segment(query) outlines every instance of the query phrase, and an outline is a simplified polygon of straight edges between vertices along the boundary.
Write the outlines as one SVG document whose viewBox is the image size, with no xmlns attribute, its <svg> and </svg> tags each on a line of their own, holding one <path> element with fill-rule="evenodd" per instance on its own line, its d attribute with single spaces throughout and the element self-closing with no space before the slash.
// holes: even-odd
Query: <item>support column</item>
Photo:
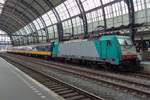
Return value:
<svg viewBox="0 0 150 100">
<path fill-rule="evenodd" d="M 129 17 L 129 28 L 131 35 L 132 40 L 134 43 L 134 37 L 136 36 L 134 36 L 136 32 L 136 29 L 134 29 L 135 23 L 135 14 L 134 7 L 133 0 L 124 0 L 128 7 Z"/>
<path fill-rule="evenodd" d="M 83 20 L 84 34 L 84 38 L 87 36 L 88 32 L 88 26 L 86 14 L 83 6 L 81 1 L 80 0 L 76 0 L 76 2 L 79 8 L 81 14 L 78 16 Z"/>
</svg>

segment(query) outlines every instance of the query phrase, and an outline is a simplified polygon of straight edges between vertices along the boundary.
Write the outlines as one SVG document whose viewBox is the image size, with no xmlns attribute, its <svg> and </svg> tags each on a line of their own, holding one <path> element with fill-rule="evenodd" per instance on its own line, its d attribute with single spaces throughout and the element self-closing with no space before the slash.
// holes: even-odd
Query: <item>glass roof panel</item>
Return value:
<svg viewBox="0 0 150 100">
<path fill-rule="evenodd" d="M 141 10 L 145 8 L 145 5 L 144 0 L 133 0 L 134 6 L 134 10 L 137 11 Z M 148 1 L 149 0 L 147 0 L 147 1 Z"/>
<path fill-rule="evenodd" d="M 2 10 L 4 6 L 4 2 L 5 4 L 6 0 L 0 0 L 0 15 L 2 12 Z"/>
<path fill-rule="evenodd" d="M 87 11 L 91 9 L 95 8 L 101 5 L 100 0 L 81 0 L 81 1 L 83 4 L 85 11 Z"/>
<path fill-rule="evenodd" d="M 39 24 L 35 19 L 33 22 L 37 30 L 41 29 L 40 28 Z"/>
<path fill-rule="evenodd" d="M 64 2 L 71 16 L 74 16 L 80 13 L 80 11 L 75 0 L 68 0 Z"/>
<path fill-rule="evenodd" d="M 46 24 L 48 26 L 52 24 L 49 17 L 47 13 L 42 16 L 42 17 Z"/>
<path fill-rule="evenodd" d="M 47 13 L 51 19 L 53 24 L 57 23 L 57 21 L 56 17 L 53 12 L 54 11 L 50 11 Z"/>
<path fill-rule="evenodd" d="M 69 18 L 69 15 L 67 10 L 64 4 L 63 3 L 61 4 L 60 5 L 56 7 L 56 9 L 58 12 L 60 16 L 61 20 L 63 20 Z"/>
</svg>

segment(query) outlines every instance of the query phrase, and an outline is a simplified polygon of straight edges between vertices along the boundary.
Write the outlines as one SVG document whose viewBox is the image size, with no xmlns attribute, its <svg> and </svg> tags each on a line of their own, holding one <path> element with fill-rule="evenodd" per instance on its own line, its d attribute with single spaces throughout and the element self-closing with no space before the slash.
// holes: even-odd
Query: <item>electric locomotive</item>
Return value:
<svg viewBox="0 0 150 100">
<path fill-rule="evenodd" d="M 59 58 L 64 59 L 68 59 L 72 60 L 73 59 L 83 61 L 105 64 L 106 65 L 110 65 L 110 67 L 114 69 L 129 70 L 135 70 L 140 68 L 140 66 L 137 54 L 135 47 L 132 42 L 131 38 L 129 36 L 111 35 L 103 35 L 99 38 L 90 39 L 81 39 L 68 41 L 60 42 L 53 42 L 52 45 L 53 49 L 52 50 L 52 57 L 56 59 Z"/>
</svg>

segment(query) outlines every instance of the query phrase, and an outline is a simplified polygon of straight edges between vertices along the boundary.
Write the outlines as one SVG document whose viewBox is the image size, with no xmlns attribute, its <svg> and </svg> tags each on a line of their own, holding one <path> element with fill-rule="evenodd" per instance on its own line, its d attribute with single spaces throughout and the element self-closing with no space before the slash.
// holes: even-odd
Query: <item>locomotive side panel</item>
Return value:
<svg viewBox="0 0 150 100">
<path fill-rule="evenodd" d="M 63 42 L 65 43 L 60 43 L 60 45 L 58 51 L 58 57 L 71 58 L 75 58 L 79 59 L 80 57 L 80 42 Z"/>
<path fill-rule="evenodd" d="M 72 58 L 86 60 L 92 60 L 97 61 L 99 60 L 99 56 L 96 50 L 96 48 L 94 42 L 94 41 L 83 40 L 79 41 L 81 40 L 77 41 L 73 41 L 66 43 L 65 42 L 60 44 L 59 49 L 58 57 Z"/>
<path fill-rule="evenodd" d="M 81 59 L 90 60 L 99 61 L 100 59 L 100 57 L 96 49 L 96 47 L 94 41 L 93 40 L 87 41 L 89 40 L 81 42 L 80 46 L 81 44 Z"/>
</svg>

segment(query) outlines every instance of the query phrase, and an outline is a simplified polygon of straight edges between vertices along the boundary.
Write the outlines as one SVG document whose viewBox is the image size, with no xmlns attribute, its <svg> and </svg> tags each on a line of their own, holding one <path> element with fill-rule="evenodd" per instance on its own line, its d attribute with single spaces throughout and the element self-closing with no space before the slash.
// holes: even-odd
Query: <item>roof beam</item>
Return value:
<svg viewBox="0 0 150 100">
<path fill-rule="evenodd" d="M 124 0 L 128 7 L 129 17 L 129 26 L 132 39 L 134 42 L 134 36 L 136 32 L 135 28 L 134 30 L 135 22 L 135 14 L 134 7 L 133 0 Z"/>
<path fill-rule="evenodd" d="M 50 0 L 44 0 L 44 2 L 48 5 L 50 9 L 52 9 L 53 12 L 56 18 L 58 23 L 57 22 L 57 27 L 59 40 L 60 41 L 64 40 L 63 39 L 63 34 L 64 34 L 62 22 L 60 17 L 56 9 L 55 8 L 55 7 Z"/>
</svg>

